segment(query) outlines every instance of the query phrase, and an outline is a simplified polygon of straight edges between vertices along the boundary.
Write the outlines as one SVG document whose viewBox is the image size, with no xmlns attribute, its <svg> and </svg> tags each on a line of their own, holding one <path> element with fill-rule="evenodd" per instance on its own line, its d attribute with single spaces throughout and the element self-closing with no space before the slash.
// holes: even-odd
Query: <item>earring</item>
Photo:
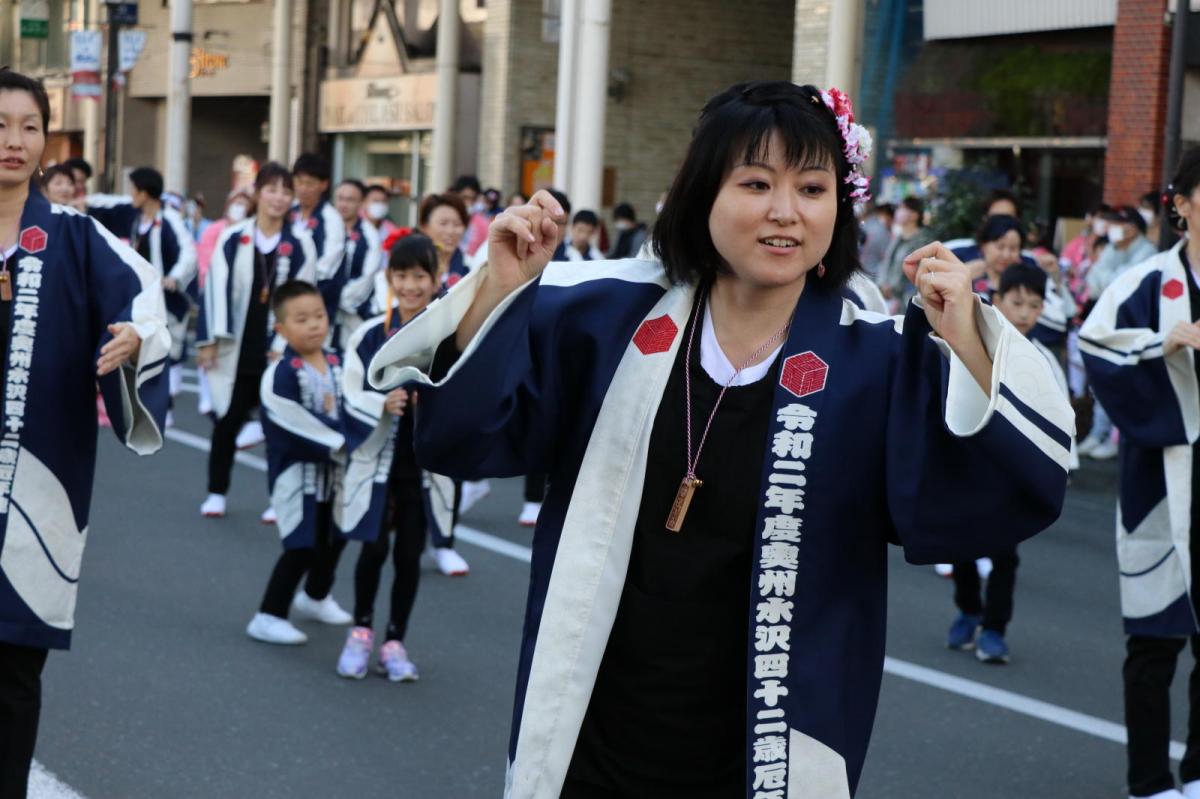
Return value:
<svg viewBox="0 0 1200 799">
<path fill-rule="evenodd" d="M 817 273 L 819 278 L 823 278 L 826 272 L 826 268 L 822 261 L 817 268 Z"/>
</svg>

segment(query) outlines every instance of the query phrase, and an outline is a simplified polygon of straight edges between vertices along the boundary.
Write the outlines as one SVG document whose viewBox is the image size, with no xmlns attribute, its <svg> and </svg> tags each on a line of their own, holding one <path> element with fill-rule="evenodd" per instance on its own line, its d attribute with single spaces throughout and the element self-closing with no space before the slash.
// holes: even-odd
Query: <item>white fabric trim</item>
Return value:
<svg viewBox="0 0 1200 799">
<path fill-rule="evenodd" d="M 279 244 L 282 238 L 282 231 L 269 236 L 260 229 L 256 225 L 254 229 L 254 244 L 259 253 L 265 255 L 269 254 L 275 250 Z M 299 233 L 293 233 L 299 239 L 306 232 L 302 227 Z"/>
<path fill-rule="evenodd" d="M 850 799 L 850 791 L 844 758 L 834 750 L 816 739 L 794 729 L 789 729 L 788 760 L 788 790 L 787 799 Z"/>
<path fill-rule="evenodd" d="M 603 260 L 589 262 L 586 269 L 581 269 L 569 262 L 551 261 L 542 274 L 539 281 L 542 285 L 549 286 L 569 287 L 600 279 L 614 279 L 638 283 L 655 283 L 665 288 L 669 287 L 670 283 L 661 264 L 654 260 L 622 259 L 618 260 Z"/>
<path fill-rule="evenodd" d="M 317 420 L 312 413 L 296 401 L 279 396 L 274 390 L 275 372 L 282 361 L 275 361 L 269 365 L 260 382 L 261 401 L 264 411 L 269 414 L 273 423 L 293 434 L 329 448 L 333 456 L 345 446 L 344 436 Z"/>
</svg>

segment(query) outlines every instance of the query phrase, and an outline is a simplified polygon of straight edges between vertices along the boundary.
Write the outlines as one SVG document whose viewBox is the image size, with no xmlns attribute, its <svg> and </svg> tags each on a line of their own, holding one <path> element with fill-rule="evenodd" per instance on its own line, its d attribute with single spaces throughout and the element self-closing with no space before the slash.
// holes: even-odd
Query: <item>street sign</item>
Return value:
<svg viewBox="0 0 1200 799">
<path fill-rule="evenodd" d="M 110 24 L 129 26 L 134 26 L 138 24 L 138 2 L 109 2 L 105 1 L 108 8 L 108 20 Z"/>
<path fill-rule="evenodd" d="M 77 98 L 82 97 L 98 97 L 102 94 L 100 77 L 101 55 L 103 44 L 103 34 L 98 30 L 72 31 L 70 39 L 70 71 L 72 78 L 72 95 Z"/>
<path fill-rule="evenodd" d="M 48 0 L 20 0 L 20 22 L 19 29 L 21 38 L 38 39 L 47 39 L 48 35 L 49 4 Z"/>
</svg>

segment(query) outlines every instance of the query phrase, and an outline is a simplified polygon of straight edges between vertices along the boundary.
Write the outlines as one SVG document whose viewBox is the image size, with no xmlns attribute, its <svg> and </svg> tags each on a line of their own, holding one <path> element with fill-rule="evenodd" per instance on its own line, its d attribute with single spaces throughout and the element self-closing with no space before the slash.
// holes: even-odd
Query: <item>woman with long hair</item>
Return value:
<svg viewBox="0 0 1200 799">
<path fill-rule="evenodd" d="M 850 797 L 859 781 L 876 706 L 884 655 L 887 542 L 900 543 L 913 563 L 963 559 L 1027 538 L 1052 523 L 1062 507 L 1072 416 L 1041 355 L 973 291 L 965 267 L 939 243 L 909 253 L 904 268 L 920 293 L 901 319 L 864 311 L 845 288 L 858 269 L 855 203 L 866 200 L 869 134 L 856 124 L 846 95 L 780 81 L 736 84 L 707 103 L 653 233 L 657 259 L 551 264 L 563 210 L 548 192 L 498 216 L 489 233 L 489 261 L 384 344 L 369 368 L 376 388 L 407 385 L 421 395 L 414 431 L 421 466 L 462 479 L 546 471 L 550 488 L 534 534 L 531 584 L 521 653 L 506 795 L 515 799 L 625 795 L 665 797 Z"/>
</svg>

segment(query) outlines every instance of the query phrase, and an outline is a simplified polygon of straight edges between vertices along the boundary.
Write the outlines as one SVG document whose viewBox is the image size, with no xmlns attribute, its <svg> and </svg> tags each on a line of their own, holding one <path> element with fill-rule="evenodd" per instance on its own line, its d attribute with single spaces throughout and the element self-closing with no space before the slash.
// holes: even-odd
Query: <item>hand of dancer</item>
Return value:
<svg viewBox="0 0 1200 799">
<path fill-rule="evenodd" d="M 456 342 L 460 350 L 465 348 L 494 308 L 510 293 L 542 272 L 551 259 L 559 243 L 560 233 L 559 222 L 566 222 L 565 211 L 548 191 L 542 190 L 535 193 L 527 204 L 507 209 L 495 218 L 489 226 L 487 271 L 474 302 L 458 327 Z"/>
<path fill-rule="evenodd" d="M 904 267 L 905 273 L 918 289 L 927 319 L 936 334 L 945 341 L 964 363 L 986 394 L 990 393 L 992 364 L 979 333 L 976 319 L 978 299 L 972 290 L 972 283 L 968 268 L 940 242 L 935 242 L 918 249 L 905 258 Z"/>
<path fill-rule="evenodd" d="M 210 370 L 216 367 L 217 361 L 217 344 L 198 346 L 196 360 L 197 366 L 206 370 Z"/>
<path fill-rule="evenodd" d="M 178 283 L 174 278 L 164 277 L 162 280 L 162 286 L 165 291 L 174 292 L 178 291 Z"/>
<path fill-rule="evenodd" d="M 108 326 L 108 330 L 114 337 L 101 348 L 100 357 L 97 362 L 97 376 L 103 376 L 115 370 L 125 363 L 135 358 L 140 350 L 141 338 L 132 325 L 128 323 L 116 323 Z"/>
<path fill-rule="evenodd" d="M 1180 321 L 1170 330 L 1163 344 L 1163 355 L 1168 357 L 1186 346 L 1196 350 L 1200 350 L 1200 323 L 1192 323 Z"/>
<path fill-rule="evenodd" d="M 409 394 L 404 388 L 395 388 L 386 395 L 385 402 L 385 410 L 390 414 L 396 416 L 403 416 L 408 404 Z"/>
</svg>

